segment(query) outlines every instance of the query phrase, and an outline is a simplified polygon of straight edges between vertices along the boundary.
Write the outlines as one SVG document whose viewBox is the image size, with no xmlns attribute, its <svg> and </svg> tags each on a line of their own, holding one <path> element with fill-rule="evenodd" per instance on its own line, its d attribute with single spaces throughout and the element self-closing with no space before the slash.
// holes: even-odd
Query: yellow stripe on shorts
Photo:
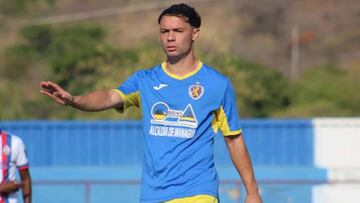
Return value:
<svg viewBox="0 0 360 203">
<path fill-rule="evenodd" d="M 218 203 L 218 199 L 210 195 L 197 195 L 195 196 L 187 197 L 174 199 L 169 201 L 164 202 L 166 203 Z"/>
</svg>

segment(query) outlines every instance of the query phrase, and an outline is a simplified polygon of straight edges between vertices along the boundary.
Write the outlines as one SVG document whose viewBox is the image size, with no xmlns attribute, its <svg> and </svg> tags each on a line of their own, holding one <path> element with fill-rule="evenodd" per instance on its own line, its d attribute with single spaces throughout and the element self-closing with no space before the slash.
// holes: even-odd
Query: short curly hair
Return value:
<svg viewBox="0 0 360 203">
<path fill-rule="evenodd" d="M 163 11 L 160 15 L 158 19 L 158 23 L 160 24 L 160 22 L 163 16 L 175 16 L 179 17 L 184 18 L 186 22 L 187 22 L 192 26 L 196 28 L 199 28 L 201 25 L 201 18 L 195 9 L 187 4 L 182 3 L 180 4 L 174 4 L 169 7 Z"/>
</svg>

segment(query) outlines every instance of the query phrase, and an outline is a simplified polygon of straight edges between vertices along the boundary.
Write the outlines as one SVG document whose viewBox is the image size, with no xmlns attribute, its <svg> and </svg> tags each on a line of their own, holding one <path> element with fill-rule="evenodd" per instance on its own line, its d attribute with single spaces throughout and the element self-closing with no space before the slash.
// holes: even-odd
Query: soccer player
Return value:
<svg viewBox="0 0 360 203">
<path fill-rule="evenodd" d="M 23 200 L 24 203 L 31 203 L 31 197 L 32 193 L 31 188 L 31 179 L 29 171 L 28 159 L 27 159 L 25 151 L 25 147 L 22 141 L 18 136 L 12 135 L 0 130 L 1 137 L 0 141 L 1 151 L 0 164 L 1 162 L 1 172 L 0 176 L 1 181 L 0 186 L 0 203 L 18 203 L 17 195 L 17 191 L 22 190 Z M 15 174 L 17 169 L 20 175 L 21 182 L 17 182 Z"/>
<path fill-rule="evenodd" d="M 219 182 L 213 159 L 213 144 L 216 133 L 219 129 L 223 134 L 233 162 L 242 179 L 247 191 L 246 203 L 258 203 L 262 202 L 255 179 L 251 162 L 241 132 L 236 104 L 235 94 L 229 80 L 211 67 L 196 58 L 194 52 L 194 43 L 199 36 L 201 19 L 196 10 L 185 4 L 175 4 L 164 10 L 158 18 L 162 47 L 167 57 L 166 61 L 149 69 L 137 71 L 118 87 L 111 90 L 101 90 L 78 96 L 74 96 L 51 81 L 40 81 L 41 93 L 50 97 L 57 103 L 70 106 L 85 111 L 99 111 L 114 108 L 121 112 L 131 106 L 140 107 L 143 118 L 143 135 L 145 139 L 145 157 L 143 165 L 141 191 L 141 203 L 157 203 L 161 202 L 174 203 L 218 203 L 218 192 Z"/>
</svg>

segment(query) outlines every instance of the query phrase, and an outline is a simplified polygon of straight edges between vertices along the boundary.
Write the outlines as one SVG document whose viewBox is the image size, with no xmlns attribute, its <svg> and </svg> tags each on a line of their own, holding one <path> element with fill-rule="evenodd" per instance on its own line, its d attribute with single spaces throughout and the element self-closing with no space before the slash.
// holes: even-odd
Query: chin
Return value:
<svg viewBox="0 0 360 203">
<path fill-rule="evenodd" d="M 168 57 L 172 57 L 176 58 L 180 56 L 181 55 L 175 52 L 168 52 L 166 53 Z"/>
</svg>

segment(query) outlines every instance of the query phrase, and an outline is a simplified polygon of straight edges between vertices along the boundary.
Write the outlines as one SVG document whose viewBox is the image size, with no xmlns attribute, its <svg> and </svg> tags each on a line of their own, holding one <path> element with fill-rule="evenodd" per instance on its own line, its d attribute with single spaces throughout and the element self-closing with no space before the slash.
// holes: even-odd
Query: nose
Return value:
<svg viewBox="0 0 360 203">
<path fill-rule="evenodd" d="M 175 41 L 176 37 L 175 39 L 175 35 L 173 31 L 172 33 L 171 30 L 168 34 L 167 39 L 167 41 L 171 42 L 169 41 Z"/>
</svg>

